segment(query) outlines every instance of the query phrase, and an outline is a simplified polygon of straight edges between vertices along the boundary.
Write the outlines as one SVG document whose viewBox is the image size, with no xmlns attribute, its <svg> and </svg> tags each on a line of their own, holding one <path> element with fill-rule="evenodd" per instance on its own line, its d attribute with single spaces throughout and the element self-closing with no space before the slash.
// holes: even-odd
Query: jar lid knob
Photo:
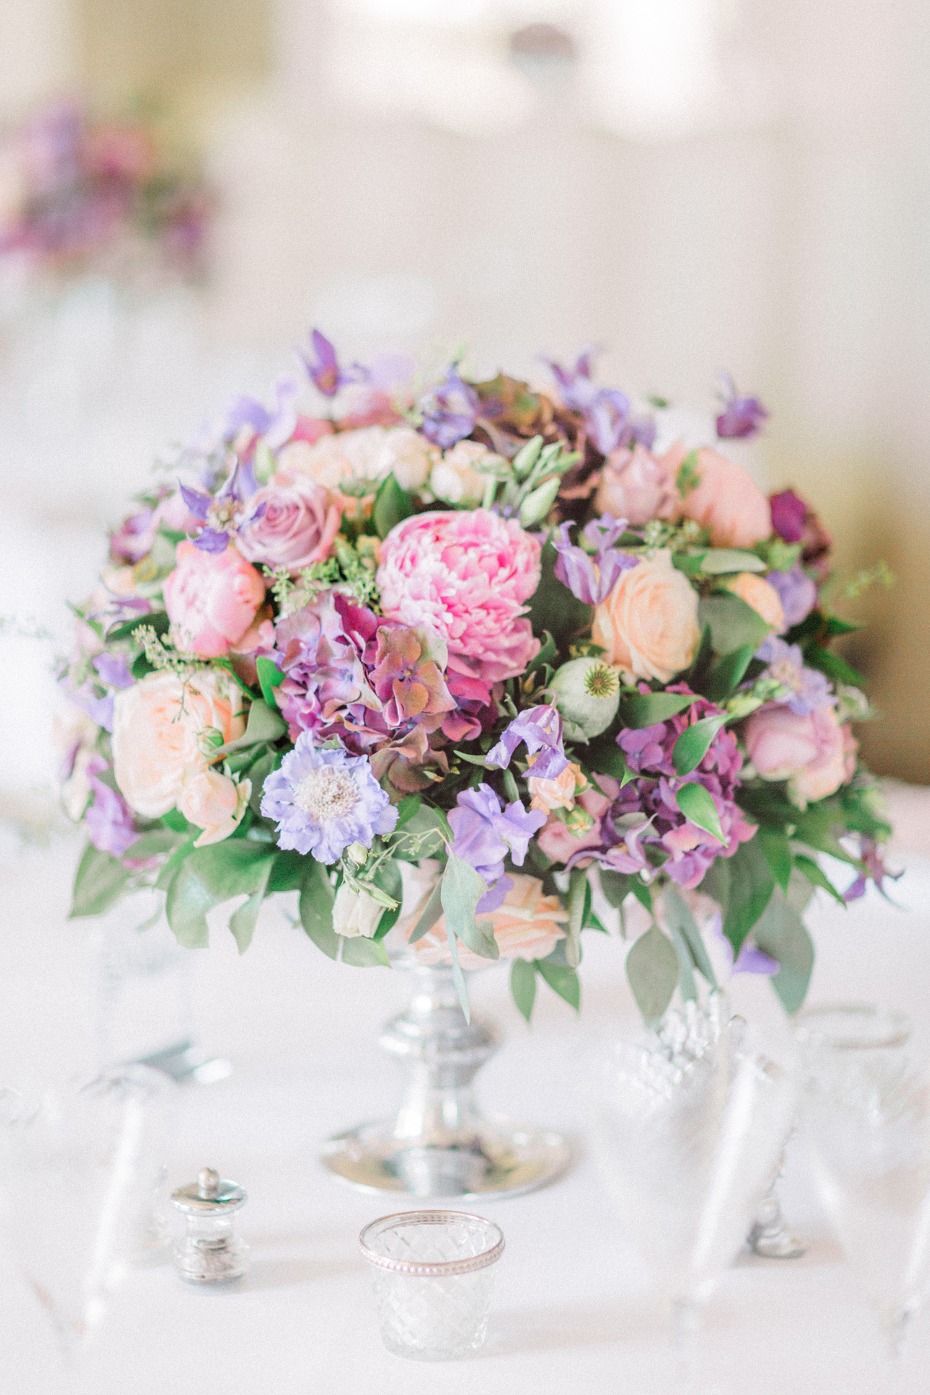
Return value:
<svg viewBox="0 0 930 1395">
<path fill-rule="evenodd" d="M 215 1199 L 218 1195 L 221 1177 L 218 1172 L 211 1168 L 203 1168 L 198 1175 L 198 1191 L 201 1198 L 205 1200 Z"/>
</svg>

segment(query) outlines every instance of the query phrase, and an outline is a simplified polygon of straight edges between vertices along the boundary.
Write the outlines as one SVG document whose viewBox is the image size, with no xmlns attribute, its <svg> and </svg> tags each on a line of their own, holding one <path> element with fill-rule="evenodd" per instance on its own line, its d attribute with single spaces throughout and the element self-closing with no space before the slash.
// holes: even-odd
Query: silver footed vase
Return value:
<svg viewBox="0 0 930 1395">
<path fill-rule="evenodd" d="M 500 1045 L 501 1036 L 494 1025 L 477 1017 L 467 1022 L 458 999 L 450 967 L 427 966 L 406 958 L 397 965 L 410 976 L 411 996 L 406 1009 L 388 1023 L 378 1043 L 404 1072 L 400 1105 L 394 1117 L 349 1129 L 328 1140 L 323 1153 L 323 1164 L 337 1177 L 365 1191 L 405 1193 L 420 1198 L 484 1198 L 517 1194 L 539 1188 L 558 1178 L 570 1161 L 570 1148 L 560 1134 L 482 1114 L 476 1098 L 474 1078 Z"/>
</svg>

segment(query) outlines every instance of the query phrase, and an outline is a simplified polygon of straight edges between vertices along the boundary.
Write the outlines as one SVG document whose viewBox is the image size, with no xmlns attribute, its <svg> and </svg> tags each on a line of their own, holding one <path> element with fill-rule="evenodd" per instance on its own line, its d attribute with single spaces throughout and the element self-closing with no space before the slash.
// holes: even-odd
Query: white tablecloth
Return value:
<svg viewBox="0 0 930 1395">
<path fill-rule="evenodd" d="M 0 1258 L 0 1390 L 6 1395 L 274 1395 L 373 1391 L 381 1395 L 557 1395 L 581 1389 L 588 1395 L 663 1395 L 679 1389 L 663 1316 L 622 1238 L 584 1149 L 571 1175 L 544 1192 L 486 1206 L 507 1236 L 487 1347 L 470 1361 L 439 1366 L 405 1362 L 381 1348 L 368 1276 L 355 1248 L 361 1224 L 397 1205 L 340 1187 L 316 1163 L 317 1145 L 327 1133 L 390 1109 L 396 1080 L 376 1049 L 377 1028 L 404 998 L 400 975 L 331 965 L 300 933 L 272 915 L 242 960 L 224 933 L 197 960 L 200 1032 L 207 1045 L 232 1057 L 235 1073 L 221 1084 L 185 1089 L 170 1161 L 174 1186 L 211 1164 L 242 1183 L 251 1195 L 241 1223 L 254 1260 L 249 1281 L 237 1291 L 202 1293 L 182 1286 L 167 1263 L 134 1270 L 114 1299 L 96 1345 L 73 1373 L 62 1371 L 44 1316 L 5 1256 Z M 890 1370 L 876 1322 L 842 1258 L 813 1197 L 801 1142 L 792 1148 L 782 1195 L 793 1224 L 812 1239 L 804 1260 L 778 1263 L 746 1256 L 726 1275 L 706 1314 L 697 1390 L 725 1395 L 902 1395 L 930 1390 L 930 1313 L 916 1319 L 903 1366 Z M 2 858 L 4 899 L 0 943 L 2 1083 L 37 1079 L 91 1063 L 94 1049 L 87 1013 L 87 928 L 65 920 L 72 844 L 59 843 L 49 849 L 6 850 Z M 505 1022 L 509 1041 L 484 1074 L 486 1106 L 578 1133 L 578 1058 L 584 1034 L 632 1018 L 620 943 L 591 935 L 585 966 L 585 1003 L 581 1024 L 561 1002 L 543 994 L 530 1032 L 507 1002 L 504 974 L 489 972 L 475 987 L 476 1004 Z M 926 1019 L 930 988 L 930 863 L 915 861 L 894 894 L 913 909 L 906 914 L 871 896 L 845 913 L 830 906 L 816 915 L 819 955 L 812 998 L 884 997 Z M 736 1000 L 778 1025 L 767 984 L 743 979 L 735 987 Z"/>
</svg>

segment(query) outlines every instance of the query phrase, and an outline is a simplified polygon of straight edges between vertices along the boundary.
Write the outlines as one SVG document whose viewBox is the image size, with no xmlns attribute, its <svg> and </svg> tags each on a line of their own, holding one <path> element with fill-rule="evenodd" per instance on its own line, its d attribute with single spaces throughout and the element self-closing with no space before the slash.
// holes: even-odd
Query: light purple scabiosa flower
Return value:
<svg viewBox="0 0 930 1395">
<path fill-rule="evenodd" d="M 755 834 L 755 826 L 747 821 L 735 800 L 743 761 L 734 735 L 721 727 L 696 769 L 683 777 L 676 774 L 673 757 L 675 742 L 685 729 L 700 719 L 723 716 L 722 709 L 702 698 L 697 698 L 686 711 L 647 728 L 622 730 L 616 738 L 630 770 L 638 777 L 621 788 L 601 823 L 606 848 L 610 848 L 612 827 L 618 841 L 628 841 L 624 818 L 633 815 L 645 816 L 650 825 L 640 831 L 639 845 L 664 859 L 664 869 L 673 882 L 690 889 L 698 885 L 717 856 L 729 857 Z M 710 795 L 725 839 L 723 843 L 684 817 L 675 796 L 687 782 L 699 782 Z M 672 685 L 667 691 L 687 693 L 686 685 Z"/>
<path fill-rule="evenodd" d="M 375 778 L 367 758 L 350 756 L 341 748 L 317 749 L 310 734 L 303 732 L 279 769 L 266 777 L 260 812 L 277 823 L 279 847 L 312 856 L 319 862 L 333 865 L 350 845 L 357 842 L 369 848 L 376 836 L 392 832 L 399 814 Z"/>
<path fill-rule="evenodd" d="M 797 565 L 785 571 L 772 571 L 767 574 L 766 579 L 776 590 L 782 603 L 786 629 L 790 629 L 804 620 L 818 602 L 818 592 L 816 582 L 799 566 Z"/>
<path fill-rule="evenodd" d="M 251 462 L 237 462 L 220 492 L 213 496 L 179 482 L 180 493 L 189 511 L 201 526 L 194 539 L 195 546 L 204 551 L 215 554 L 224 552 L 236 528 L 247 501 L 259 488 Z M 260 505 L 258 511 L 251 516 L 251 522 L 261 516 L 264 507 Z"/>
<path fill-rule="evenodd" d="M 521 712 L 508 726 L 486 757 L 487 765 L 501 769 L 507 769 L 519 745 L 525 744 L 528 754 L 536 756 L 529 772 L 535 777 L 552 780 L 562 774 L 569 764 L 564 752 L 561 717 L 556 707 L 549 705 L 538 705 Z"/>
<path fill-rule="evenodd" d="M 720 394 L 722 410 L 715 420 L 718 439 L 745 439 L 756 435 L 769 415 L 767 410 L 756 397 L 745 397 L 739 395 L 732 378 L 729 374 L 720 374 Z"/>
<path fill-rule="evenodd" d="M 605 514 L 601 519 L 589 522 L 582 531 L 581 537 L 587 548 L 571 543 L 570 534 L 573 523 L 560 524 L 557 537 L 552 539 L 557 556 L 553 574 L 584 604 L 597 605 L 607 597 L 622 572 L 636 565 L 637 559 L 614 548 L 613 544 L 626 528 L 626 520 L 613 518 Z"/>
<path fill-rule="evenodd" d="M 807 715 L 819 709 L 836 705 L 836 699 L 826 676 L 818 671 L 804 666 L 802 652 L 799 646 L 789 644 L 778 637 L 770 636 L 759 649 L 757 656 L 767 664 L 767 675 L 779 683 L 785 691 L 784 696 L 772 698 L 773 703 L 788 706 L 792 711 L 801 715 Z"/>
<path fill-rule="evenodd" d="M 504 873 L 504 859 L 509 855 L 517 866 L 522 866 L 527 853 L 530 839 L 546 823 L 546 814 L 539 811 L 527 811 L 518 799 L 505 807 L 492 788 L 483 783 L 458 795 L 457 804 L 447 817 L 453 833 L 453 852 L 474 868 L 489 887 L 489 895 L 483 897 L 478 906 L 479 911 L 487 914 L 502 903 L 510 884 Z"/>
<path fill-rule="evenodd" d="M 453 366 L 448 369 L 444 379 L 421 398 L 418 404 L 423 416 L 421 429 L 423 436 L 445 451 L 469 435 L 474 428 L 481 408 L 480 400 L 476 392 L 459 374 L 457 367 Z"/>
</svg>

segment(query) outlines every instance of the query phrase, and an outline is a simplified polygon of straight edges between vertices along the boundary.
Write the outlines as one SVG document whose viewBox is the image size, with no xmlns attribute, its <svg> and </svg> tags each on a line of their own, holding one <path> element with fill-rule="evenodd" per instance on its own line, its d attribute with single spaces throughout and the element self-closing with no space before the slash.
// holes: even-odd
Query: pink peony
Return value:
<svg viewBox="0 0 930 1395">
<path fill-rule="evenodd" d="M 848 725 L 840 723 L 833 707 L 821 707 L 808 714 L 796 713 L 785 705 L 765 705 L 749 717 L 744 730 L 744 740 L 748 756 L 760 778 L 773 781 L 787 780 L 789 796 L 801 807 L 835 793 L 854 773 L 857 744 Z"/>
<path fill-rule="evenodd" d="M 438 631 L 448 645 L 451 668 L 464 668 L 488 684 L 521 674 L 540 647 L 525 616 L 525 602 L 534 594 L 540 579 L 540 543 L 516 523 L 481 509 L 473 511 L 427 513 L 407 519 L 392 530 L 383 542 L 378 577 L 384 616 L 411 626 L 428 625 Z"/>
<path fill-rule="evenodd" d="M 669 470 L 666 462 L 655 457 L 639 443 L 632 450 L 624 448 L 611 453 L 605 462 L 595 497 L 595 507 L 599 513 L 606 513 L 618 518 L 625 518 L 632 527 L 639 527 L 654 518 L 672 519 L 676 515 L 678 503 L 673 472 Z"/>
<path fill-rule="evenodd" d="M 176 567 L 165 580 L 163 590 L 165 605 L 179 649 L 206 658 L 224 656 L 246 636 L 265 597 L 265 584 L 257 571 L 234 546 L 228 546 L 222 553 L 207 553 L 188 540 L 178 545 Z"/>
<path fill-rule="evenodd" d="M 292 573 L 328 558 L 341 523 L 341 514 L 332 494 L 324 487 L 299 474 L 279 471 L 250 498 L 248 513 L 241 523 L 237 541 L 239 550 L 247 560 L 274 568 L 285 567 Z"/>
<path fill-rule="evenodd" d="M 771 512 L 768 500 L 746 469 L 712 449 L 703 448 L 698 451 L 695 473 L 697 483 L 692 486 L 685 479 L 679 488 L 681 516 L 695 521 L 710 532 L 712 544 L 721 547 L 748 548 L 769 537 L 772 531 Z M 662 459 L 672 479 L 676 479 L 687 453 L 682 443 L 676 443 Z"/>
</svg>

